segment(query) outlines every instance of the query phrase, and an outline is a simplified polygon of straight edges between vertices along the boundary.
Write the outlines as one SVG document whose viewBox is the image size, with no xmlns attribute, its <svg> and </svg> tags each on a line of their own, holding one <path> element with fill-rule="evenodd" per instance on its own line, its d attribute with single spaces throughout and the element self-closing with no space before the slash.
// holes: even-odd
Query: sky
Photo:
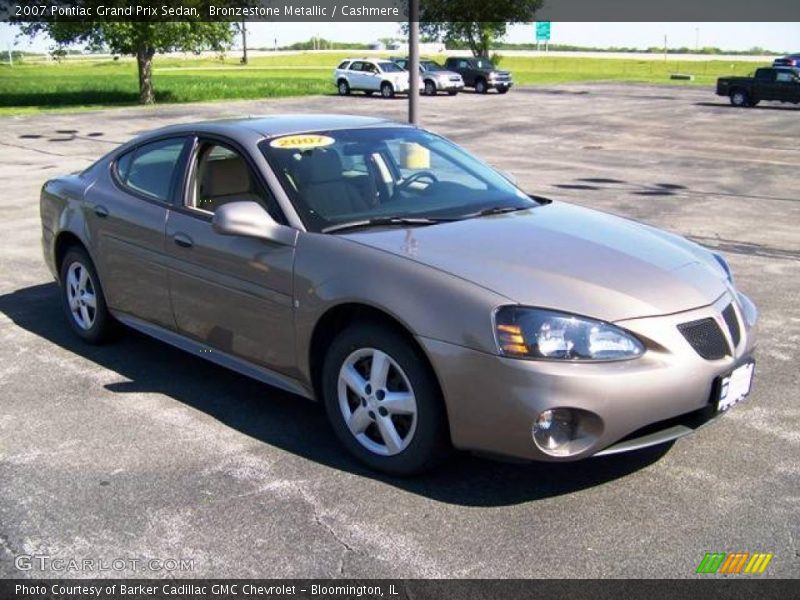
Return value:
<svg viewBox="0 0 800 600">
<path fill-rule="evenodd" d="M 621 46 L 643 48 L 663 46 L 665 34 L 669 47 L 714 46 L 729 50 L 746 50 L 756 46 L 780 52 L 800 52 L 800 23 L 571 23 L 553 23 L 551 27 L 551 42 L 596 47 Z M 373 42 L 380 38 L 399 36 L 399 24 L 386 22 L 370 23 L 304 23 L 290 22 L 272 23 L 260 22 L 248 24 L 248 47 L 273 47 L 276 39 L 279 46 L 307 40 L 314 34 L 336 41 Z M 46 38 L 38 38 L 32 42 L 27 38 L 17 38 L 18 28 L 3 22 L 0 26 L 0 51 L 6 51 L 11 43 L 17 50 L 47 51 L 50 44 Z M 517 43 L 534 41 L 532 24 L 510 26 L 505 41 Z"/>
</svg>

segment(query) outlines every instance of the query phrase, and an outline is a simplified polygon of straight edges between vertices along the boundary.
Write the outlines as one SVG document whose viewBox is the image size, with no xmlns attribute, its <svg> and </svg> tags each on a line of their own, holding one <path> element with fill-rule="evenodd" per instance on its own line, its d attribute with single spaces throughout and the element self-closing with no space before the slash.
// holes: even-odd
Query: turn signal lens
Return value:
<svg viewBox="0 0 800 600">
<path fill-rule="evenodd" d="M 519 326 L 508 324 L 498 324 L 497 329 L 498 341 L 504 353 L 512 355 L 519 355 L 523 356 L 527 354 L 528 348 L 525 343 L 525 339 Z"/>
</svg>

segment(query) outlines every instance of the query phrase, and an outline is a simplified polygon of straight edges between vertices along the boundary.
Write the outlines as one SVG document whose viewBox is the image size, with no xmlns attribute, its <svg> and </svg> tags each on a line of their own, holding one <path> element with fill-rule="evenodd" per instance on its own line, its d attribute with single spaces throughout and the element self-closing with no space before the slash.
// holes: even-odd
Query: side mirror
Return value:
<svg viewBox="0 0 800 600">
<path fill-rule="evenodd" d="M 254 201 L 235 201 L 223 204 L 216 209 L 212 221 L 212 227 L 214 231 L 222 235 L 230 235 L 256 238 L 288 246 L 295 246 L 297 234 L 295 229 L 281 225 L 273 220 L 263 207 Z"/>
</svg>

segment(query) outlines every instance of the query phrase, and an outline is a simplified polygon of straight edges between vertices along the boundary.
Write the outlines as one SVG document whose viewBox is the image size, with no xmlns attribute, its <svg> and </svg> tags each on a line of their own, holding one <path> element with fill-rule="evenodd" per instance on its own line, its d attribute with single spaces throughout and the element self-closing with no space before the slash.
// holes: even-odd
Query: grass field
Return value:
<svg viewBox="0 0 800 600">
<path fill-rule="evenodd" d="M 253 57 L 246 68 L 238 64 L 238 57 L 231 56 L 226 59 L 157 57 L 154 64 L 154 81 L 158 103 L 171 103 L 327 94 L 335 92 L 330 76 L 333 68 L 348 52 L 323 54 L 304 53 Z M 138 96 L 137 72 L 134 60 L 124 58 L 119 60 L 67 59 L 60 63 L 45 61 L 31 61 L 13 66 L 0 65 L 0 115 L 18 114 L 57 109 L 83 109 L 136 104 Z M 596 81 L 623 81 L 681 85 L 711 85 L 719 76 L 748 74 L 758 65 L 751 62 L 719 60 L 694 61 L 548 57 L 509 56 L 502 59 L 500 68 L 512 70 L 516 83 L 522 85 Z M 695 75 L 694 82 L 670 81 L 671 72 Z"/>
</svg>

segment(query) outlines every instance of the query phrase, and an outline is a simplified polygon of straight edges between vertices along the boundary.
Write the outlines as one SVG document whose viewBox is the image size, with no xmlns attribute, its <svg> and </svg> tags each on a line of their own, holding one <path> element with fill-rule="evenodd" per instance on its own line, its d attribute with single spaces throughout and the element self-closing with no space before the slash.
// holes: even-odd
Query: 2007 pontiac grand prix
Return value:
<svg viewBox="0 0 800 600">
<path fill-rule="evenodd" d="M 267 117 L 177 125 L 151 132 L 121 146 L 80 173 L 47 181 L 41 193 L 44 256 L 63 291 L 63 308 L 71 328 L 87 342 L 103 342 L 118 322 L 284 390 L 323 402 L 336 435 L 350 452 L 373 469 L 406 475 L 427 468 L 455 448 L 515 458 L 558 461 L 626 451 L 671 441 L 710 421 L 747 396 L 752 382 L 756 307 L 736 287 L 725 259 L 680 237 L 632 221 L 523 193 L 507 178 L 447 140 L 424 130 L 375 118 L 316 115 Z"/>
</svg>

